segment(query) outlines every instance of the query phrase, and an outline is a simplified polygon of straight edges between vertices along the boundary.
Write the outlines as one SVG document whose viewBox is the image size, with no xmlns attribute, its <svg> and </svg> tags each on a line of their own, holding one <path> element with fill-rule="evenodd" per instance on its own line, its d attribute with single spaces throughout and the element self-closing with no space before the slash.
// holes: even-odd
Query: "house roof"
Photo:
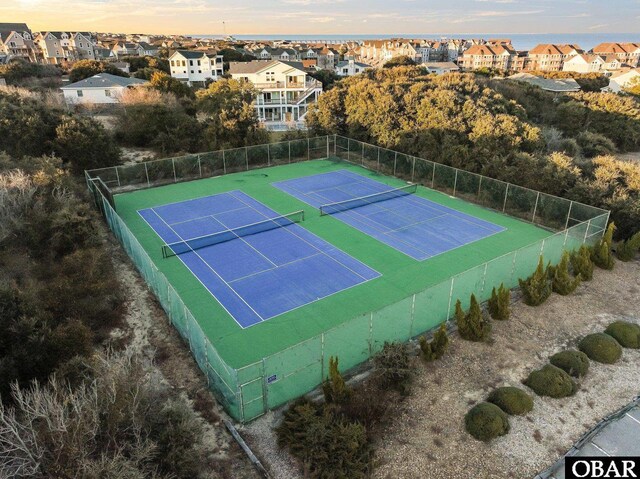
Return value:
<svg viewBox="0 0 640 479">
<path fill-rule="evenodd" d="M 62 87 L 61 89 L 72 89 L 95 88 L 99 88 L 126 87 L 145 84 L 148 81 L 135 78 L 122 77 L 106 73 L 101 73 L 85 79 Z"/>
<path fill-rule="evenodd" d="M 182 50 L 177 50 L 172 56 L 176 54 L 181 54 L 184 58 L 189 59 L 200 59 L 207 55 L 206 54 L 206 53 L 202 51 Z"/>
<path fill-rule="evenodd" d="M 628 53 L 634 50 L 633 48 L 626 50 L 633 44 L 625 43 L 627 44 L 622 44 L 610 42 L 605 42 L 593 47 L 592 51 L 595 53 L 614 53 L 612 54 Z"/>
<path fill-rule="evenodd" d="M 446 69 L 459 70 L 459 66 L 452 62 L 426 62 L 421 65 L 422 66 L 428 68 L 437 68 Z"/>
<path fill-rule="evenodd" d="M 281 63 L 304 72 L 304 67 L 303 63 L 277 60 L 253 60 L 249 62 L 230 62 L 229 67 L 229 74 L 252 74 L 274 65 Z"/>
<path fill-rule="evenodd" d="M 351 61 L 339 61 L 336 66 L 337 68 L 341 68 L 349 65 Z M 353 62 L 354 65 L 363 68 L 372 68 L 371 65 L 359 62 Z"/>
<path fill-rule="evenodd" d="M 558 47 L 557 45 L 551 44 L 539 44 L 529 51 L 529 54 L 540 55 L 558 55 L 563 53 Z"/>
<path fill-rule="evenodd" d="M 24 31 L 30 32 L 30 30 L 26 23 L 0 23 L 0 32 L 13 32 L 11 31 L 26 32 Z"/>
<path fill-rule="evenodd" d="M 553 92 L 575 92 L 581 90 L 579 85 L 573 78 L 555 79 L 550 79 L 538 76 L 528 73 L 519 73 L 506 78 L 527 83 L 540 87 L 541 89 Z"/>
<path fill-rule="evenodd" d="M 150 43 L 144 42 L 138 42 L 138 46 L 139 46 L 144 50 L 158 50 L 158 47 L 148 44 Z"/>
</svg>

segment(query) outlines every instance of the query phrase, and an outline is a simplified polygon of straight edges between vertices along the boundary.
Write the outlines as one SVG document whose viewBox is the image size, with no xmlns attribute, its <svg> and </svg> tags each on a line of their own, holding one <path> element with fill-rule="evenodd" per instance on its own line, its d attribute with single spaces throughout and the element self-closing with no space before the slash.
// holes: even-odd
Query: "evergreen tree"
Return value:
<svg viewBox="0 0 640 479">
<path fill-rule="evenodd" d="M 591 258 L 590 248 L 583 244 L 578 251 L 574 251 L 571 256 L 571 263 L 573 270 L 575 276 L 580 276 L 581 280 L 586 281 L 590 281 L 593 277 L 594 264 Z"/>
<path fill-rule="evenodd" d="M 327 379 L 323 385 L 323 391 L 326 402 L 331 403 L 342 404 L 348 401 L 351 395 L 351 391 L 347 386 L 343 378 L 338 369 L 338 358 L 331 356 L 329 360 L 329 374 Z"/>
<path fill-rule="evenodd" d="M 543 256 L 540 256 L 538 265 L 535 271 L 530 277 L 525 280 L 519 279 L 519 283 L 522 291 L 525 303 L 531 306 L 536 306 L 545 302 L 551 294 L 552 290 L 552 286 L 548 269 L 544 268 Z"/>
<path fill-rule="evenodd" d="M 449 344 L 449 340 L 446 328 L 446 324 L 443 322 L 435 333 L 431 342 L 429 342 L 425 336 L 421 336 L 419 339 L 420 346 L 424 360 L 431 361 L 439 359 L 443 356 L 447 349 Z"/>
<path fill-rule="evenodd" d="M 495 287 L 493 288 L 491 297 L 488 302 L 488 310 L 492 318 L 498 320 L 505 320 L 509 319 L 510 313 L 510 306 L 511 292 L 502 282 L 497 291 Z"/>
<path fill-rule="evenodd" d="M 625 241 L 620 242 L 617 247 L 616 254 L 619 260 L 626 262 L 633 260 L 640 249 L 640 232 L 635 233 L 635 234 Z"/>
<path fill-rule="evenodd" d="M 488 316 L 484 314 L 474 294 L 472 294 L 470 300 L 470 308 L 466 315 L 463 311 L 459 299 L 456 304 L 456 319 L 459 334 L 464 339 L 472 341 L 481 341 L 487 338 L 491 330 L 491 325 Z"/>
<path fill-rule="evenodd" d="M 557 266 L 551 268 L 552 274 L 552 288 L 554 292 L 563 296 L 572 293 L 577 288 L 581 281 L 581 278 L 579 274 L 573 278 L 569 271 L 569 264 L 570 258 L 569 253 L 565 251 L 560 262 Z"/>
<path fill-rule="evenodd" d="M 607 228 L 603 236 L 593 248 L 591 254 L 594 264 L 600 268 L 608 270 L 612 270 L 614 266 L 614 259 L 611 250 L 613 239 L 613 234 L 615 230 L 615 225 L 612 221 Z"/>
</svg>

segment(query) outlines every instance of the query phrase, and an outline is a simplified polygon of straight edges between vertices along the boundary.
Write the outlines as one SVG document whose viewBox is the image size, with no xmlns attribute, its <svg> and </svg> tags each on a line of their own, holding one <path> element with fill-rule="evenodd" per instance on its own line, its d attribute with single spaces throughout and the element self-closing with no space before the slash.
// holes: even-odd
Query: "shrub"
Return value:
<svg viewBox="0 0 640 479">
<path fill-rule="evenodd" d="M 609 224 L 604 235 L 592 249 L 591 257 L 595 265 L 603 269 L 612 270 L 614 266 L 614 260 L 611 250 L 615 226 L 613 222 Z"/>
<path fill-rule="evenodd" d="M 468 312 L 464 313 L 459 299 L 456 303 L 455 310 L 455 317 L 460 336 L 464 339 L 472 341 L 483 341 L 489 336 L 491 329 L 491 324 L 488 316 L 481 309 L 476 299 L 473 293 L 470 299 L 470 308 Z"/>
<path fill-rule="evenodd" d="M 524 390 L 514 387 L 502 387 L 494 390 L 489 396 L 487 401 L 494 404 L 504 411 L 505 413 L 513 415 L 522 415 L 530 412 L 533 408 L 533 399 Z"/>
<path fill-rule="evenodd" d="M 366 477 L 372 467 L 373 452 L 367 437 L 365 428 L 360 424 L 347 422 L 340 418 L 334 416 L 327 410 L 304 399 L 293 404 L 284 414 L 282 422 L 276 429 L 278 444 L 282 447 L 288 447 L 292 455 L 301 460 L 310 477 L 315 478 L 344 477 Z"/>
<path fill-rule="evenodd" d="M 581 281 L 580 275 L 573 277 L 569 271 L 569 264 L 570 258 L 569 253 L 565 251 L 560 262 L 557 266 L 551 268 L 550 270 L 552 278 L 552 290 L 558 294 L 563 295 L 567 295 L 573 292 L 577 288 Z"/>
<path fill-rule="evenodd" d="M 487 402 L 483 402 L 475 406 L 468 411 L 465 417 L 465 426 L 467 431 L 475 438 L 482 441 L 488 441 L 494 438 L 507 434 L 509 431 L 510 427 L 507 415 L 496 405 Z"/>
<path fill-rule="evenodd" d="M 542 256 L 540 256 L 538 265 L 535 271 L 530 277 L 525 280 L 519 279 L 519 283 L 522 290 L 524 300 L 527 305 L 536 306 L 545 302 L 551 294 L 552 290 L 552 287 L 548 272 L 545 270 Z"/>
<path fill-rule="evenodd" d="M 511 293 L 510 289 L 506 288 L 503 283 L 502 283 L 496 292 L 496 287 L 493 288 L 491 297 L 488 302 L 488 310 L 492 318 L 496 320 L 508 320 L 510 315 L 510 305 Z"/>
<path fill-rule="evenodd" d="M 585 336 L 578 344 L 579 349 L 587 355 L 590 359 L 601 363 L 612 364 L 619 360 L 622 354 L 622 349 L 619 343 L 612 337 L 604 333 L 596 333 Z"/>
<path fill-rule="evenodd" d="M 397 390 L 403 394 L 407 393 L 414 374 L 414 367 L 407 343 L 391 343 L 385 342 L 382 350 L 373 357 L 377 378 L 383 387 L 389 386 Z"/>
<path fill-rule="evenodd" d="M 393 401 L 389 397 L 390 392 L 377 388 L 372 382 L 367 382 L 353 389 L 348 402 L 339 405 L 339 412 L 348 422 L 357 422 L 365 426 L 367 433 L 371 436 L 373 428 L 378 424 L 384 421 L 387 416 Z"/>
<path fill-rule="evenodd" d="M 616 250 L 616 255 L 618 259 L 625 262 L 633 260 L 640 249 L 640 232 L 635 233 L 635 234 L 625 241 L 618 243 Z"/>
<path fill-rule="evenodd" d="M 593 277 L 594 264 L 591 258 L 591 253 L 589 247 L 583 244 L 578 251 L 574 251 L 571 256 L 571 264 L 575 275 L 580 277 L 582 281 L 590 281 Z"/>
<path fill-rule="evenodd" d="M 428 361 L 431 361 L 439 359 L 445 354 L 449 344 L 449 339 L 447 333 L 446 324 L 442 323 L 438 329 L 434 334 L 431 342 L 428 342 L 426 336 L 422 336 L 419 338 L 419 342 L 423 358 Z"/>
<path fill-rule="evenodd" d="M 329 374 L 327 379 L 323 384 L 323 391 L 325 399 L 328 403 L 344 403 L 348 401 L 351 394 L 351 390 L 347 386 L 343 378 L 338 369 L 338 358 L 331 356 L 329 360 Z"/>
<path fill-rule="evenodd" d="M 571 376 L 576 377 L 582 377 L 587 373 L 589 366 L 589 359 L 587 355 L 580 351 L 570 350 L 566 350 L 554 354 L 550 359 L 551 364 L 561 369 Z"/>
<path fill-rule="evenodd" d="M 615 144 L 608 138 L 604 135 L 587 131 L 585 131 L 578 134 L 576 140 L 586 158 L 592 158 L 598 156 L 612 154 L 616 152 Z"/>
<path fill-rule="evenodd" d="M 533 390 L 538 396 L 548 396 L 554 398 L 560 398 L 573 395 L 577 390 L 577 386 L 573 379 L 563 370 L 553 365 L 548 364 L 539 370 L 531 372 L 524 383 Z"/>
<path fill-rule="evenodd" d="M 615 321 L 606 328 L 605 333 L 612 337 L 624 348 L 639 349 L 640 347 L 640 326 L 637 324 L 624 321 Z"/>
</svg>

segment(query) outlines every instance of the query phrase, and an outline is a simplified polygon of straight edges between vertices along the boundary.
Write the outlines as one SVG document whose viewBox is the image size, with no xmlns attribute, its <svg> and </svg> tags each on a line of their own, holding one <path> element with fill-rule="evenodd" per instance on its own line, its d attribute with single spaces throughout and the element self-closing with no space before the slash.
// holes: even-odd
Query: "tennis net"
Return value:
<svg viewBox="0 0 640 479">
<path fill-rule="evenodd" d="M 417 191 L 417 183 L 373 194 L 333 203 L 331 203 L 320 206 L 320 211 L 321 215 L 326 215 L 361 207 L 380 202 L 412 194 Z"/>
<path fill-rule="evenodd" d="M 162 247 L 162 254 L 163 258 L 167 258 L 217 244 L 233 240 L 239 238 L 268 231 L 298 223 L 304 220 L 304 211 L 300 210 L 295 212 L 280 216 L 232 229 L 222 231 L 182 241 L 164 244 Z"/>
</svg>

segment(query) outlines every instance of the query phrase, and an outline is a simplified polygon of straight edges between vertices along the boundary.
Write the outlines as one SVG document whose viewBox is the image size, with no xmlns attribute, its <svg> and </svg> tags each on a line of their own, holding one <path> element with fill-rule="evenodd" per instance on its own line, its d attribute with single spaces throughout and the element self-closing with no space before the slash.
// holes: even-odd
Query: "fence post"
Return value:
<svg viewBox="0 0 640 479">
<path fill-rule="evenodd" d="M 175 158 L 172 158 L 172 165 L 174 177 L 174 183 L 178 182 L 177 181 L 177 179 L 175 167 Z"/>
<path fill-rule="evenodd" d="M 289 141 L 288 144 L 288 163 L 291 163 L 291 141 Z"/>
<path fill-rule="evenodd" d="M 226 156 L 224 148 L 222 151 L 223 161 L 223 174 L 226 174 Z"/>
<path fill-rule="evenodd" d="M 324 358 L 325 360 L 324 351 L 324 332 L 322 332 L 321 335 L 321 375 L 320 382 L 324 381 L 324 376 L 325 378 L 324 371 Z"/>
<path fill-rule="evenodd" d="M 329 135 L 326 136 L 327 154 L 327 160 L 330 156 L 330 148 Z"/>
<path fill-rule="evenodd" d="M 270 144 L 267 144 L 268 160 L 268 166 L 270 166 Z"/>
<path fill-rule="evenodd" d="M 574 202 L 572 201 L 574 200 L 570 201 L 570 206 L 567 215 L 567 219 L 565 225 L 565 230 L 569 229 L 568 228 L 571 212 L 573 204 Z"/>
<path fill-rule="evenodd" d="M 337 156 L 337 134 L 334 134 L 334 156 Z"/>
<path fill-rule="evenodd" d="M 541 243 L 541 247 L 540 254 L 539 256 L 543 256 L 544 251 L 545 239 L 543 239 Z"/>
<path fill-rule="evenodd" d="M 435 182 L 434 184 L 435 178 L 435 171 L 436 163 L 434 162 L 432 162 L 433 166 L 432 172 L 432 176 L 431 189 L 435 189 L 434 188 Z"/>
<path fill-rule="evenodd" d="M 269 408 L 268 397 L 268 391 L 267 378 L 266 371 L 265 358 L 262 358 L 261 363 L 262 361 L 262 378 L 263 400 L 263 409 L 265 413 L 267 412 Z"/>
<path fill-rule="evenodd" d="M 411 339 L 413 336 L 414 323 L 415 315 L 415 306 L 416 294 L 413 294 L 412 299 L 411 316 L 410 321 L 409 334 L 408 339 Z"/>
<path fill-rule="evenodd" d="M 376 171 L 380 172 L 380 148 L 378 145 L 377 150 L 377 169 Z"/>
<path fill-rule="evenodd" d="M 448 321 L 450 315 L 452 300 L 453 290 L 455 278 L 455 276 L 451 278 L 451 282 L 449 298 L 448 305 L 445 317 L 445 321 Z"/>
<path fill-rule="evenodd" d="M 537 193 L 536 202 L 534 208 L 531 222 L 534 223 L 535 221 L 535 217 L 539 200 L 540 194 L 539 190 Z"/>
<path fill-rule="evenodd" d="M 118 183 L 118 187 L 120 187 L 121 186 L 119 174 L 117 165 L 115 168 L 115 170 Z"/>
<path fill-rule="evenodd" d="M 371 357 L 373 352 L 373 346 L 372 348 L 373 340 L 373 328 L 372 324 L 373 312 L 369 314 L 369 337 L 368 341 L 369 353 L 369 357 Z"/>
<path fill-rule="evenodd" d="M 247 171 L 249 171 L 248 156 L 248 147 L 245 147 L 245 157 L 246 167 Z"/>
<path fill-rule="evenodd" d="M 396 150 L 394 157 L 394 163 L 393 172 L 393 176 L 396 176 L 397 158 L 398 153 Z"/>
<path fill-rule="evenodd" d="M 488 266 L 488 262 L 485 262 L 485 266 L 483 274 L 482 283 L 480 294 L 482 295 L 484 292 L 486 281 L 486 277 Z"/>
<path fill-rule="evenodd" d="M 365 144 L 366 143 L 362 142 L 362 150 L 361 159 L 361 163 L 364 167 L 364 154 Z"/>
<path fill-rule="evenodd" d="M 483 176 L 481 175 L 479 175 L 480 177 L 478 191 L 477 196 L 478 201 L 480 197 L 481 187 Z"/>
<path fill-rule="evenodd" d="M 591 219 L 589 219 L 587 223 L 587 225 L 585 233 L 583 240 L 583 244 L 586 243 L 586 240 L 588 236 L 588 234 L 590 227 Z"/>
<path fill-rule="evenodd" d="M 453 195 L 451 196 L 455 197 L 456 195 L 457 182 L 458 176 L 458 169 L 456 169 L 455 172 L 455 178 L 454 180 Z"/>
<path fill-rule="evenodd" d="M 415 169 L 416 157 L 413 157 L 412 166 L 411 182 L 413 183 L 414 181 L 415 173 Z"/>
<path fill-rule="evenodd" d="M 512 267 L 511 274 L 512 279 L 515 272 L 516 259 L 517 257 L 518 250 L 515 250 L 513 259 L 512 263 Z M 515 278 L 518 279 L 520 278 Z"/>
<path fill-rule="evenodd" d="M 505 191 L 505 195 L 503 205 L 503 214 L 506 210 L 506 204 L 508 195 L 509 187 L 510 184 L 508 182 Z"/>
<path fill-rule="evenodd" d="M 307 138 L 307 154 L 308 162 L 310 159 L 310 138 Z"/>
<path fill-rule="evenodd" d="M 197 156 L 199 172 L 199 177 L 202 178 L 201 158 L 199 153 L 198 155 L 197 155 Z"/>
<path fill-rule="evenodd" d="M 147 181 L 148 188 L 150 186 L 150 182 L 148 172 L 147 162 L 144 163 L 145 168 L 145 172 Z"/>
<path fill-rule="evenodd" d="M 348 142 L 347 143 L 347 161 L 350 161 L 350 138 L 347 138 Z"/>
</svg>

